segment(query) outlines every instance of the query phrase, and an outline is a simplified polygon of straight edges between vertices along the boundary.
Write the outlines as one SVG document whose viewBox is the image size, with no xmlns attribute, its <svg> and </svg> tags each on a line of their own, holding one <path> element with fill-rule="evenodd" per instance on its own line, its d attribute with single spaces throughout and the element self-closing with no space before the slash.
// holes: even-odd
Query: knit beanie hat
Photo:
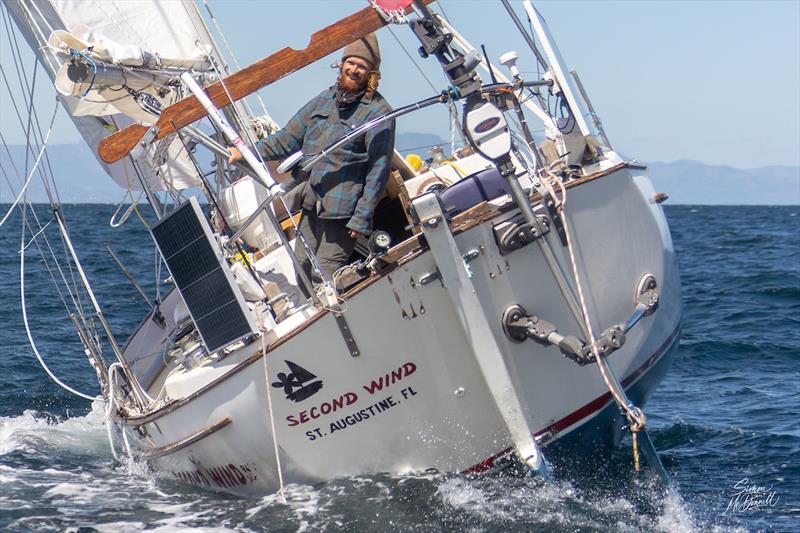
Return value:
<svg viewBox="0 0 800 533">
<path fill-rule="evenodd" d="M 379 69 L 381 60 L 377 37 L 374 32 L 346 46 L 343 51 L 342 59 L 343 61 L 349 57 L 358 57 L 367 61 L 372 65 L 375 70 Z"/>
</svg>

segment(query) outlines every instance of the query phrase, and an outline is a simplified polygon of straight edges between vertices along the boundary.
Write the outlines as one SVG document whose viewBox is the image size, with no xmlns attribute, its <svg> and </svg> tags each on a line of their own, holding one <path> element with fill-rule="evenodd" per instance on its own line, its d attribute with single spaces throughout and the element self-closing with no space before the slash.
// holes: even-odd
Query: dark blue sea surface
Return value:
<svg viewBox="0 0 800 533">
<path fill-rule="evenodd" d="M 667 211 L 683 277 L 684 331 L 674 366 L 647 406 L 651 434 L 675 486 L 666 495 L 633 473 L 628 442 L 615 452 L 607 469 L 580 479 L 560 479 L 545 486 L 535 479 L 504 476 L 470 477 L 440 474 L 357 476 L 314 485 L 289 485 L 286 506 L 275 495 L 252 500 L 192 489 L 155 476 L 140 465 L 115 461 L 108 446 L 102 407 L 69 394 L 49 379 L 36 359 L 26 336 L 19 291 L 21 218 L 18 212 L 0 230 L 0 531 L 21 531 L 298 531 L 706 531 L 800 531 L 800 207 L 739 207 L 667 206 Z M 109 228 L 112 206 L 68 205 L 63 207 L 79 254 L 104 311 L 121 343 L 147 310 L 145 305 L 102 247 L 109 244 L 152 296 L 156 264 L 150 238 L 134 215 L 122 228 Z M 65 253 L 52 222 L 25 252 L 25 302 L 32 336 L 47 366 L 68 385 L 92 396 L 98 392 L 97 381 L 82 351 L 61 300 L 71 301 L 69 293 L 56 291 L 35 248 L 39 245 Z M 47 264 L 55 276 L 73 283 L 79 274 Z M 40 205 L 36 213 L 42 226 L 53 219 L 52 213 Z"/>
</svg>

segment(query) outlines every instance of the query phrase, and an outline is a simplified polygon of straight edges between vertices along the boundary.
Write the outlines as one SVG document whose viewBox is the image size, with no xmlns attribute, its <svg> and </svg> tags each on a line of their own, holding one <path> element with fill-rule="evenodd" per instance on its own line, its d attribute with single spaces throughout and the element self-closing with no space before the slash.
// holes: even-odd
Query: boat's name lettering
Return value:
<svg viewBox="0 0 800 533">
<path fill-rule="evenodd" d="M 388 387 L 409 376 L 415 372 L 417 368 L 413 362 L 409 362 L 404 364 L 397 369 L 389 372 L 372 380 L 368 385 L 364 385 L 363 389 L 371 395 Z"/>
<path fill-rule="evenodd" d="M 354 404 L 360 399 L 356 392 L 350 391 L 330 400 L 297 413 L 286 416 L 287 426 L 292 427 L 298 426 L 331 414 Z M 368 384 L 362 386 L 363 390 L 371 396 L 387 389 L 416 372 L 417 368 L 416 364 L 412 362 L 407 362 L 392 370 L 371 380 Z"/>
<path fill-rule="evenodd" d="M 329 423 L 327 432 L 319 427 L 305 432 L 306 436 L 310 441 L 314 441 L 350 427 L 370 419 L 398 405 L 405 400 L 409 400 L 419 394 L 411 387 L 405 387 L 399 391 L 399 396 L 396 398 L 391 395 L 362 409 L 347 415 Z"/>
<path fill-rule="evenodd" d="M 193 470 L 177 471 L 172 473 L 178 481 L 197 486 L 204 486 L 231 487 L 248 485 L 253 483 L 256 479 L 256 475 L 254 466 L 230 464 L 208 468 L 197 468 Z"/>
<path fill-rule="evenodd" d="M 358 399 L 357 393 L 351 392 L 347 392 L 339 397 L 323 403 L 310 409 L 302 411 L 296 415 L 290 415 L 286 417 L 287 422 L 290 427 L 296 426 L 324 416 L 341 409 L 346 406 L 354 404 Z"/>
</svg>

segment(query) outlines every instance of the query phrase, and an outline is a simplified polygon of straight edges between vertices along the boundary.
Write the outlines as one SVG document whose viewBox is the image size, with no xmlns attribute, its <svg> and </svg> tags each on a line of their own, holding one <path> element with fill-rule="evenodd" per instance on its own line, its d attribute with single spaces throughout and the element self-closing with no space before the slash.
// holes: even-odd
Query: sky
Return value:
<svg viewBox="0 0 800 533">
<path fill-rule="evenodd" d="M 772 165 L 800 166 L 800 0 L 732 1 L 561 1 L 536 1 L 569 67 L 576 69 L 615 149 L 642 161 L 696 160 L 704 163 L 749 168 Z M 304 48 L 313 32 L 367 5 L 366 1 L 207 0 L 239 62 L 243 67 L 285 46 Z M 435 59 L 421 60 L 416 53 L 417 42 L 408 27 L 396 26 L 378 32 L 383 57 L 381 91 L 396 108 L 430 96 L 447 86 Z M 535 78 L 533 58 L 499 2 L 476 0 L 442 0 L 436 3 L 455 27 L 475 46 L 484 44 L 492 62 L 506 51 L 517 50 L 522 74 Z M 284 124 L 304 103 L 333 82 L 336 73 L 329 67 L 338 53 L 260 91 L 272 117 Z M 443 107 L 432 114 L 406 116 L 398 121 L 398 131 L 430 133 L 449 139 L 447 115 Z M 61 113 L 51 142 L 70 143 L 80 140 L 76 131 Z M 45 117 L 52 111 L 53 94 L 39 90 Z M 4 87 L 0 107 L 4 124 L 12 112 Z M 4 34 L 0 44 L 0 62 L 9 65 L 8 44 Z M 408 52 L 427 75 L 435 91 L 419 73 Z M 6 137 L 11 143 L 24 141 L 20 132 Z M 523 20 L 525 16 L 520 3 L 512 1 Z"/>
</svg>

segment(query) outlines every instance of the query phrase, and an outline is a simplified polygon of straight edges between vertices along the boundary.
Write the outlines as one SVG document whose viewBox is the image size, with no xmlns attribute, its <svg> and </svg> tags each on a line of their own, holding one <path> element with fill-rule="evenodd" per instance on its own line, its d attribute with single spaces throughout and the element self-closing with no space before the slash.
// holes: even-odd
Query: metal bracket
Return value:
<svg viewBox="0 0 800 533">
<path fill-rule="evenodd" d="M 131 157 L 138 160 L 149 147 L 150 143 L 154 140 L 160 130 L 156 125 L 154 125 L 147 130 L 141 139 L 136 145 L 130 152 Z"/>
<path fill-rule="evenodd" d="M 518 455 L 529 467 L 547 477 L 547 467 L 539 449 L 532 436 L 532 430 L 528 423 L 521 401 L 505 361 L 504 355 L 494 335 L 470 277 L 465 260 L 476 255 L 470 251 L 464 254 L 459 251 L 454 238 L 446 222 L 431 224 L 444 218 L 440 202 L 435 194 L 426 193 L 411 201 L 422 222 L 422 230 L 426 236 L 431 253 L 452 306 L 452 313 L 460 322 L 462 334 L 470 347 L 470 351 L 482 373 L 494 403 L 505 423 Z"/>
<path fill-rule="evenodd" d="M 433 281 L 441 279 L 441 274 L 438 268 L 434 270 L 420 275 L 417 281 L 418 285 L 427 285 Z M 470 279 L 472 276 L 472 272 L 468 264 L 479 256 L 481 252 L 479 249 L 475 248 L 462 255 L 462 259 Z"/>
<path fill-rule="evenodd" d="M 534 315 L 528 315 L 524 308 L 514 303 L 504 311 L 502 319 L 502 328 L 507 337 L 514 342 L 520 342 L 530 339 L 546 346 L 551 345 L 557 346 L 564 356 L 583 366 L 594 361 L 594 356 L 586 343 L 574 336 L 564 336 L 559 333 L 555 325 Z"/>
<path fill-rule="evenodd" d="M 441 275 L 438 269 L 422 274 L 418 279 L 417 283 L 420 285 L 426 285 L 436 280 L 441 279 Z"/>
<path fill-rule="evenodd" d="M 360 357 L 360 351 L 345 317 L 335 292 L 331 287 L 319 293 L 320 303 L 331 312 L 338 328 L 350 354 L 353 357 Z"/>
<path fill-rule="evenodd" d="M 523 248 L 549 232 L 549 221 L 547 217 L 543 215 L 536 215 L 539 225 L 538 227 L 523 221 L 515 222 L 505 222 L 497 225 L 493 229 L 498 247 L 501 255 L 506 255 L 515 250 Z"/>
<path fill-rule="evenodd" d="M 352 334 L 346 319 L 342 313 L 336 312 L 334 310 L 333 315 L 341 334 L 352 357 L 360 357 L 360 352 L 358 346 Z"/>
<path fill-rule="evenodd" d="M 633 311 L 626 320 L 604 330 L 595 342 L 595 350 L 586 342 L 576 337 L 560 335 L 555 325 L 535 315 L 529 315 L 519 304 L 513 304 L 506 308 L 501 319 L 503 331 L 511 341 L 520 342 L 530 339 L 546 346 L 551 345 L 557 346 L 563 355 L 581 366 L 597 361 L 595 352 L 602 357 L 606 357 L 623 346 L 626 339 L 625 335 L 640 319 L 653 313 L 658 307 L 659 296 L 655 277 L 651 274 L 645 274 L 637 285 L 637 294 Z"/>
</svg>

